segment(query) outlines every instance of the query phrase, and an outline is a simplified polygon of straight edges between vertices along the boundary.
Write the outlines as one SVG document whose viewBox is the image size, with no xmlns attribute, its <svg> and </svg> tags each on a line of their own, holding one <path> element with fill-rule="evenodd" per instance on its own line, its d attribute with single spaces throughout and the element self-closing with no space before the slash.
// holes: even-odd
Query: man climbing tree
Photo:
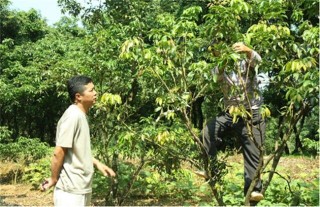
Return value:
<svg viewBox="0 0 320 207">
<path fill-rule="evenodd" d="M 244 190 L 245 196 L 255 176 L 261 151 L 258 147 L 262 145 L 265 133 L 265 122 L 259 111 L 260 107 L 263 102 L 262 96 L 257 93 L 258 82 L 255 69 L 257 65 L 261 60 L 260 55 L 255 51 L 247 46 L 243 43 L 239 42 L 234 44 L 232 47 L 236 53 L 246 53 L 246 58 L 237 62 L 235 68 L 230 72 L 223 68 L 215 67 L 215 73 L 218 78 L 218 82 L 221 83 L 221 87 L 224 97 L 225 110 L 221 114 L 207 122 L 202 132 L 204 147 L 212 162 L 215 162 L 215 158 L 217 154 L 217 150 L 225 143 L 227 137 L 230 133 L 234 133 L 241 141 L 243 149 L 244 165 L 244 177 L 245 183 Z M 251 191 L 250 201 L 257 202 L 263 199 L 263 196 L 260 192 L 262 188 L 262 184 L 259 178 L 258 180 L 252 192 Z M 213 177 L 216 169 L 209 169 L 210 176 L 200 170 L 196 173 L 206 178 Z M 246 109 L 246 113 L 240 114 L 235 114 L 234 111 L 240 111 L 241 107 Z M 219 55 L 219 51 L 212 51 L 215 56 Z"/>
</svg>

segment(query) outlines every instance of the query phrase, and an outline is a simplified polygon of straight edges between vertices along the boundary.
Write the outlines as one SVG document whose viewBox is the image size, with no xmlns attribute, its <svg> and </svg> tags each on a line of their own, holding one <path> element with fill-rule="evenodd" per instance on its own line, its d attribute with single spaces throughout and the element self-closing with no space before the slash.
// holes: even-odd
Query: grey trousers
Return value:
<svg viewBox="0 0 320 207">
<path fill-rule="evenodd" d="M 232 123 L 232 118 L 229 113 L 225 112 L 214 118 L 207 122 L 202 132 L 203 143 L 206 151 L 211 157 L 216 157 L 217 151 L 225 144 L 223 143 L 229 140 L 226 140 L 231 134 L 236 136 L 241 142 L 243 150 L 244 166 L 244 179 L 245 183 L 244 190 L 245 195 L 253 179 L 256 172 L 257 167 L 259 163 L 259 157 L 260 153 L 253 141 L 249 138 L 248 131 L 246 124 L 240 117 L 237 123 Z M 252 130 L 254 139 L 255 139 L 259 146 L 264 142 L 265 130 L 266 125 L 259 112 L 259 110 L 253 110 L 252 122 L 253 124 Z M 254 191 L 261 191 L 262 187 L 262 183 L 259 175 L 259 179 L 255 186 Z"/>
</svg>

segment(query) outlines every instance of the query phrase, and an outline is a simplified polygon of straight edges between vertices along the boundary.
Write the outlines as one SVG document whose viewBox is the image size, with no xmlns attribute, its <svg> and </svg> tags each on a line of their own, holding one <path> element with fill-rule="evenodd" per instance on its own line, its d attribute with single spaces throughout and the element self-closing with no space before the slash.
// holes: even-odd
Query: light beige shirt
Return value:
<svg viewBox="0 0 320 207">
<path fill-rule="evenodd" d="M 64 113 L 60 119 L 58 123 L 56 137 L 56 146 L 68 148 L 58 182 L 57 181 L 56 187 L 62 190 L 70 193 L 79 194 L 84 194 L 92 192 L 92 179 L 94 171 L 93 166 L 93 160 L 91 151 L 90 134 L 89 127 L 86 114 L 79 109 L 76 105 L 70 105 L 68 109 Z"/>
</svg>

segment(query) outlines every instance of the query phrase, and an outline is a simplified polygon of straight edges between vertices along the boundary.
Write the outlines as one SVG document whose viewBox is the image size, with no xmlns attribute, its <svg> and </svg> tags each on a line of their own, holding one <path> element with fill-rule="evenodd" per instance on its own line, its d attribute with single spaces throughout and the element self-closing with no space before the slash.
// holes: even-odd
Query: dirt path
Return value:
<svg viewBox="0 0 320 207">
<path fill-rule="evenodd" d="M 0 205 L 3 206 L 51 206 L 53 205 L 52 198 L 52 193 L 50 192 L 46 192 L 44 193 L 40 191 L 36 190 L 32 190 L 32 186 L 30 185 L 22 184 L 19 184 L 15 185 L 1 185 L 0 188 Z"/>
</svg>

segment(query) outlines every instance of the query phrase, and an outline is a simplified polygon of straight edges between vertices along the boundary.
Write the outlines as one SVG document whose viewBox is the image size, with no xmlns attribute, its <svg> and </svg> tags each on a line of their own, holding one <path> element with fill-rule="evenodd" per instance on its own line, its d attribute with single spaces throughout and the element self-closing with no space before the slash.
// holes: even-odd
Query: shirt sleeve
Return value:
<svg viewBox="0 0 320 207">
<path fill-rule="evenodd" d="M 254 68 L 257 64 L 261 62 L 262 58 L 261 60 L 261 57 L 256 51 L 252 50 L 252 54 L 251 57 L 249 61 L 250 67 Z"/>
<path fill-rule="evenodd" d="M 73 142 L 77 129 L 78 121 L 77 117 L 73 116 L 66 116 L 58 125 L 57 135 L 56 142 L 56 146 L 59 146 L 67 148 L 72 148 L 73 146 Z"/>
<path fill-rule="evenodd" d="M 224 73 L 225 72 L 220 71 L 220 70 L 218 66 L 216 66 L 212 69 L 211 70 L 211 75 L 213 76 L 217 76 L 217 81 L 219 81 L 223 79 Z"/>
</svg>

